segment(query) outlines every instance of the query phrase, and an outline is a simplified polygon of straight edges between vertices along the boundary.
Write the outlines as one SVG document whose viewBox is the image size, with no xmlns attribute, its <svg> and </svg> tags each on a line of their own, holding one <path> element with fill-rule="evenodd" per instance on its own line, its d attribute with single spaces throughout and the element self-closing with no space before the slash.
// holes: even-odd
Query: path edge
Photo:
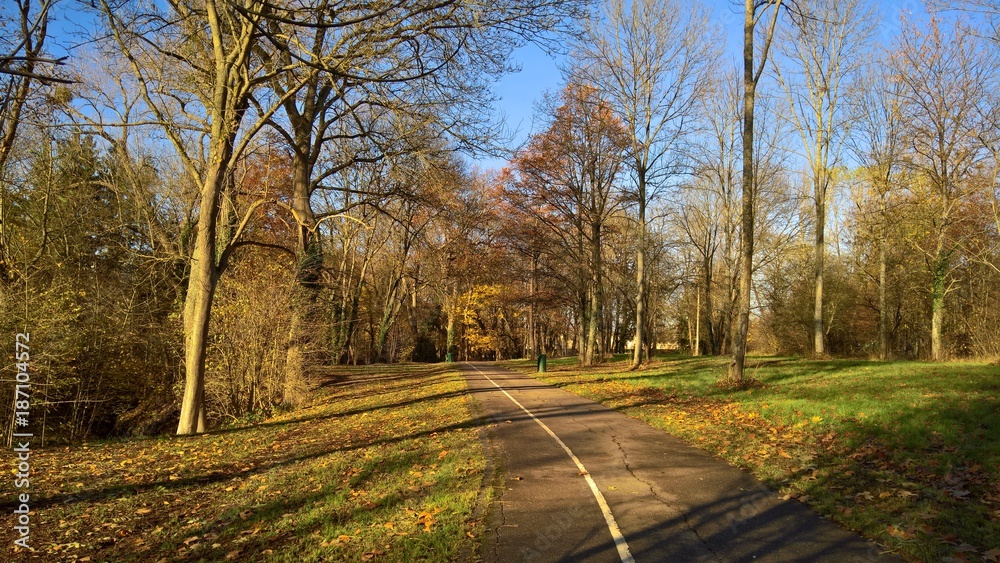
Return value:
<svg viewBox="0 0 1000 563">
<path fill-rule="evenodd" d="M 477 434 L 481 444 L 486 464 L 471 518 L 479 532 L 474 540 L 472 549 L 465 547 L 457 554 L 457 561 L 465 562 L 486 561 L 498 561 L 496 550 L 499 544 L 495 532 L 497 528 L 495 520 L 499 517 L 497 511 L 503 509 L 498 503 L 498 495 L 502 493 L 505 473 L 503 469 L 502 456 L 490 431 L 490 424 L 484 415 L 483 407 L 471 391 L 466 370 L 456 363 L 455 370 L 462 377 L 465 388 L 463 394 L 466 400 L 466 405 L 477 427 Z M 493 557 L 486 557 L 487 550 L 492 553 Z"/>
</svg>

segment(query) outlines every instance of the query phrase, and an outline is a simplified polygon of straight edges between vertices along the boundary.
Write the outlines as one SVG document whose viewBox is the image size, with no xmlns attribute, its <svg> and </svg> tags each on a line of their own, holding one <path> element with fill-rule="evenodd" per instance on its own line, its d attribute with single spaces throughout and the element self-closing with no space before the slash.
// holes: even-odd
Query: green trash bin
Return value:
<svg viewBox="0 0 1000 563">
<path fill-rule="evenodd" d="M 453 363 L 453 354 L 452 352 L 448 352 L 446 355 L 446 362 L 449 363 Z"/>
<path fill-rule="evenodd" d="M 537 369 L 538 373 L 542 373 L 546 372 L 546 354 L 539 354 L 537 362 Z"/>
</svg>

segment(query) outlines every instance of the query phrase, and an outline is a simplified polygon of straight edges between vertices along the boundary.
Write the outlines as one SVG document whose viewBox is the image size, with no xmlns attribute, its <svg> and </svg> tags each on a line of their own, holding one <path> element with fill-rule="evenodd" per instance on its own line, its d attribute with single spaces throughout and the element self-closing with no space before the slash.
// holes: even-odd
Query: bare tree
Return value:
<svg viewBox="0 0 1000 563">
<path fill-rule="evenodd" d="M 880 56 L 867 62 L 868 69 L 857 83 L 851 97 L 852 134 L 848 139 L 848 145 L 861 166 L 864 177 L 872 191 L 871 195 L 877 199 L 878 215 L 874 234 L 878 248 L 878 322 L 879 356 L 883 360 L 889 357 L 889 341 L 887 291 L 887 265 L 889 222 L 889 200 L 894 189 L 903 160 L 902 117 L 900 111 L 900 80 L 893 74 L 888 57 Z"/>
<path fill-rule="evenodd" d="M 743 54 L 744 75 L 742 148 L 743 154 L 742 171 L 741 264 L 737 329 L 733 336 L 733 358 L 729 366 L 728 377 L 735 384 L 744 384 L 744 367 L 749 323 L 753 269 L 755 216 L 755 191 L 756 187 L 754 151 L 754 112 L 757 87 L 766 65 L 771 45 L 774 38 L 783 0 L 745 0 L 744 19 Z M 757 25 L 765 18 L 767 23 L 763 33 L 760 62 L 755 64 L 756 38 Z"/>
<path fill-rule="evenodd" d="M 907 186 L 918 204 L 922 227 L 912 239 L 913 246 L 923 254 L 930 279 L 931 315 L 931 358 L 936 361 L 944 358 L 942 335 L 946 296 L 952 288 L 956 254 L 961 244 L 961 229 L 954 228 L 962 221 L 962 207 L 981 187 L 972 179 L 989 154 L 978 135 L 989 127 L 983 108 L 990 96 L 997 74 L 996 63 L 980 45 L 981 39 L 960 23 L 945 29 L 939 20 L 932 18 L 928 32 L 919 32 L 911 22 L 905 29 L 894 57 L 894 68 L 900 82 L 901 111 L 910 155 L 909 166 L 918 177 Z"/>
<path fill-rule="evenodd" d="M 839 163 L 842 144 L 852 122 L 840 101 L 861 68 L 862 53 L 866 50 L 877 23 L 872 4 L 861 0 L 803 0 L 799 5 L 800 10 L 792 13 L 792 25 L 779 35 L 777 45 L 783 64 L 774 63 L 778 78 L 787 96 L 790 108 L 789 117 L 801 136 L 805 160 L 810 170 L 815 213 L 814 236 L 814 280 L 813 351 L 817 356 L 825 353 L 824 338 L 823 293 L 826 215 L 832 169 Z"/>
<path fill-rule="evenodd" d="M 190 181 L 200 187 L 197 222 L 184 307 L 185 357 L 186 382 L 177 434 L 191 434 L 205 430 L 204 379 L 208 331 L 215 288 L 234 249 L 250 242 L 240 240 L 253 212 L 260 206 L 252 205 L 233 229 L 219 229 L 232 219 L 223 215 L 224 196 L 233 169 L 257 133 L 285 101 L 281 97 L 252 115 L 251 103 L 268 82 L 289 68 L 258 55 L 270 17 L 279 17 L 265 4 L 248 0 L 238 3 L 207 0 L 203 3 L 177 2 L 164 9 L 141 5 L 132 10 L 103 1 L 99 4 L 108 31 L 129 64 L 148 110 L 176 151 Z M 291 97 L 298 89 L 293 87 L 283 97 Z"/>
<path fill-rule="evenodd" d="M 705 293 L 702 304 L 707 316 L 707 334 L 710 354 L 726 353 L 732 329 L 733 314 L 738 300 L 739 264 L 739 211 L 737 204 L 740 197 L 739 164 L 741 135 L 740 128 L 741 120 L 739 82 L 735 68 L 721 73 L 714 81 L 714 93 L 707 97 L 704 106 L 706 131 L 694 149 L 696 177 L 684 187 L 685 191 L 699 192 L 685 195 L 684 203 L 691 209 L 684 208 L 679 216 L 682 220 L 681 226 L 702 261 L 700 286 Z M 713 295 L 715 286 L 719 286 L 721 312 L 717 318 L 714 313 L 716 302 Z M 721 280 L 716 278 L 717 257 L 721 263 Z"/>
<path fill-rule="evenodd" d="M 717 43 L 702 40 L 709 27 L 707 13 L 697 8 L 686 8 L 679 2 L 660 0 L 613 0 L 604 5 L 587 26 L 576 50 L 580 59 L 578 72 L 607 96 L 625 131 L 628 146 L 627 151 L 635 187 L 634 197 L 638 206 L 638 226 L 636 246 L 636 273 L 637 287 L 633 369 L 641 365 L 643 349 L 648 354 L 644 332 L 646 324 L 646 276 L 645 263 L 647 224 L 647 206 L 687 165 L 683 143 L 685 136 L 691 133 L 703 97 L 709 90 L 711 69 L 718 54 Z"/>
</svg>

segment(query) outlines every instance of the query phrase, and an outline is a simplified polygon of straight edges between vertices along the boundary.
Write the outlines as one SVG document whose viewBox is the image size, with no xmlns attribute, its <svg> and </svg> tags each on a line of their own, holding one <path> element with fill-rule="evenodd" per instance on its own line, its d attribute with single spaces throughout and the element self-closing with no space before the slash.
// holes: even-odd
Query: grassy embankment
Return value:
<svg viewBox="0 0 1000 563">
<path fill-rule="evenodd" d="M 48 448 L 31 452 L 31 552 L 14 553 L 10 560 L 69 561 L 325 561 L 329 560 L 444 561 L 475 550 L 479 528 L 473 517 L 486 464 L 475 423 L 467 407 L 462 376 L 439 367 L 409 365 L 332 370 L 314 406 L 247 427 L 226 429 L 188 438 L 167 437 L 101 442 L 65 448 Z M 9 516 L 14 508 L 13 476 L 0 484 L 0 509 Z M 4 553 L 12 553 L 13 531 L 7 525 L 1 535 Z"/>
<path fill-rule="evenodd" d="M 799 499 L 849 528 L 860 532 L 908 559 L 926 561 L 998 561 L 1000 557 L 1000 366 L 972 363 L 875 362 L 852 360 L 815 361 L 789 358 L 748 358 L 748 373 L 762 383 L 758 388 L 731 390 L 716 384 L 726 372 L 727 358 L 659 357 L 643 371 L 629 372 L 622 360 L 583 370 L 568 359 L 550 361 L 543 380 L 598 401 L 680 437 L 737 465 L 748 469 L 789 498 Z M 510 362 L 511 367 L 533 374 L 534 362 Z"/>
</svg>

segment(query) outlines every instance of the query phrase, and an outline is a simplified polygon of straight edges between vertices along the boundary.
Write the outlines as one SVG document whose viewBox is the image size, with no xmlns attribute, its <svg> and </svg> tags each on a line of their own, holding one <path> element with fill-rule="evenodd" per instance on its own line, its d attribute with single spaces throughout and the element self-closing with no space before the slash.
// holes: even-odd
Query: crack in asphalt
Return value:
<svg viewBox="0 0 1000 563">
<path fill-rule="evenodd" d="M 662 497 L 658 494 L 650 482 L 638 476 L 628 462 L 628 455 L 624 448 L 615 435 L 610 435 L 611 440 L 618 448 L 621 453 L 622 464 L 633 478 L 647 486 L 653 498 L 662 504 L 680 513 L 686 526 L 711 554 L 716 561 L 723 561 L 720 555 L 713 550 L 711 546 L 698 532 L 688 518 L 686 511 L 678 507 Z"/>
</svg>

